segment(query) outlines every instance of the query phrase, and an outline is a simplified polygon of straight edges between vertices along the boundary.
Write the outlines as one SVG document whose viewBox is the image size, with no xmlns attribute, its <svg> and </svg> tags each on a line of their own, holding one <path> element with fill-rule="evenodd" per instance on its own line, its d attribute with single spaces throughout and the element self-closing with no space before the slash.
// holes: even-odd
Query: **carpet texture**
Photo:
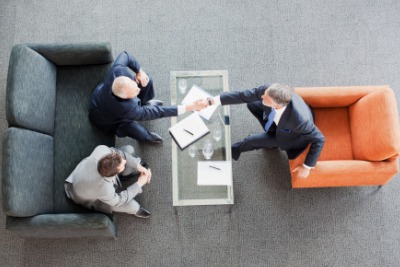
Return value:
<svg viewBox="0 0 400 267">
<path fill-rule="evenodd" d="M 169 72 L 175 70 L 228 70 L 230 90 L 248 89 L 269 82 L 280 82 L 300 86 L 389 85 L 395 90 L 397 103 L 400 103 L 400 81 L 398 73 L 400 66 L 400 17 L 398 13 L 400 2 L 388 0 L 332 1 L 313 0 L 309 1 L 234 1 L 188 0 L 98 1 L 0 0 L 0 134 L 8 127 L 5 117 L 5 97 L 8 62 L 12 46 L 19 43 L 35 43 L 105 41 L 110 42 L 115 56 L 125 49 L 138 57 L 144 70 L 153 77 L 156 90 L 156 98 L 170 103 Z M 153 172 L 152 182 L 137 199 L 152 212 L 151 220 L 143 220 L 127 215 L 118 215 L 118 239 L 21 239 L 4 230 L 5 216 L 0 210 L 0 266 L 282 266 L 396 266 L 400 260 L 400 183 L 398 174 L 388 185 L 381 188 L 346 188 L 290 190 L 290 177 L 286 155 L 276 149 L 244 153 L 233 165 L 235 204 L 231 206 L 172 207 L 171 139 L 167 132 L 170 122 L 169 118 L 144 123 L 166 139 L 162 146 L 140 145 L 132 139 L 117 139 L 118 144 L 133 144 L 137 154 L 148 162 Z M 235 142 L 262 129 L 243 104 L 231 107 L 232 141 Z"/>
</svg>

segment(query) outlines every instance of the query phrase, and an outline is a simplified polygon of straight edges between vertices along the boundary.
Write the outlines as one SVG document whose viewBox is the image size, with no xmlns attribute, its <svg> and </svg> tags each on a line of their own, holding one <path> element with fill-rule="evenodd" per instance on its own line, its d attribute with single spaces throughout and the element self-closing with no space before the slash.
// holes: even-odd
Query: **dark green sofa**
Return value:
<svg viewBox="0 0 400 267">
<path fill-rule="evenodd" d="M 64 190 L 64 181 L 82 159 L 90 154 L 97 145 L 115 146 L 115 136 L 103 134 L 89 123 L 88 110 L 91 93 L 101 81 L 112 64 L 113 59 L 109 43 L 82 43 L 80 44 L 22 44 L 14 46 L 11 53 L 8 74 L 6 100 L 6 115 L 9 127 L 3 137 L 2 166 L 3 171 L 2 182 L 2 206 L 6 217 L 6 228 L 23 237 L 48 238 L 93 237 L 91 236 L 116 237 L 115 217 L 90 211 L 71 202 L 66 197 Z"/>
</svg>

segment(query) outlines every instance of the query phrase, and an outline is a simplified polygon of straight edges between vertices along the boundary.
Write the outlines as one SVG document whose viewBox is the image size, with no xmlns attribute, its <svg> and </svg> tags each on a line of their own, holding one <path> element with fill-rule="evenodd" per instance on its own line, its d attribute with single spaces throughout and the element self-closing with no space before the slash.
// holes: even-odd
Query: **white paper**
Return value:
<svg viewBox="0 0 400 267">
<path fill-rule="evenodd" d="M 210 131 L 204 122 L 197 113 L 193 113 L 173 126 L 169 129 L 170 132 L 174 137 L 176 141 L 182 149 L 203 136 Z"/>
<path fill-rule="evenodd" d="M 231 161 L 198 161 L 197 180 L 197 185 L 223 185 L 232 186 L 232 168 Z"/>
<path fill-rule="evenodd" d="M 182 104 L 186 105 L 194 102 L 200 99 L 205 99 L 213 96 L 207 92 L 196 85 L 193 85 L 192 87 L 182 101 Z M 204 119 L 209 120 L 213 114 L 217 107 L 217 105 L 212 105 L 198 112 Z"/>
</svg>

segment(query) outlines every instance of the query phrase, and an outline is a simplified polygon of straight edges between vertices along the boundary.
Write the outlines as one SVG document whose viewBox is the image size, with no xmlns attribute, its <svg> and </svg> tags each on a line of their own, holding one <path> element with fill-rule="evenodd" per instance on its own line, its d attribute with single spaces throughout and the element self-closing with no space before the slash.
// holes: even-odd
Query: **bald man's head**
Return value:
<svg viewBox="0 0 400 267">
<path fill-rule="evenodd" d="M 112 90 L 115 95 L 123 99 L 127 99 L 136 97 L 140 92 L 140 88 L 139 88 L 137 83 L 128 77 L 124 76 L 118 76 L 114 81 L 112 85 Z"/>
</svg>

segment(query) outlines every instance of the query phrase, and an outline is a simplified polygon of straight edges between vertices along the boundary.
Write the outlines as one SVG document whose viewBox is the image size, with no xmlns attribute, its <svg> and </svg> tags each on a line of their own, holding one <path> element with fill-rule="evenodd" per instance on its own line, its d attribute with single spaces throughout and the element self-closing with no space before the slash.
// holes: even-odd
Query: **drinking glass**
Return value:
<svg viewBox="0 0 400 267">
<path fill-rule="evenodd" d="M 206 141 L 203 146 L 202 151 L 204 158 L 207 160 L 211 159 L 212 156 L 214 151 L 213 146 L 211 140 L 207 141 Z"/>
<path fill-rule="evenodd" d="M 188 149 L 189 156 L 193 158 L 196 156 L 197 152 L 197 147 L 195 145 L 191 145 Z"/>
<path fill-rule="evenodd" d="M 213 138 L 218 142 L 221 140 L 222 136 L 222 130 L 218 128 L 219 129 L 214 130 L 213 133 Z"/>
<path fill-rule="evenodd" d="M 178 82 L 179 91 L 181 94 L 185 94 L 187 87 L 187 80 L 185 79 L 180 79 Z"/>
</svg>

